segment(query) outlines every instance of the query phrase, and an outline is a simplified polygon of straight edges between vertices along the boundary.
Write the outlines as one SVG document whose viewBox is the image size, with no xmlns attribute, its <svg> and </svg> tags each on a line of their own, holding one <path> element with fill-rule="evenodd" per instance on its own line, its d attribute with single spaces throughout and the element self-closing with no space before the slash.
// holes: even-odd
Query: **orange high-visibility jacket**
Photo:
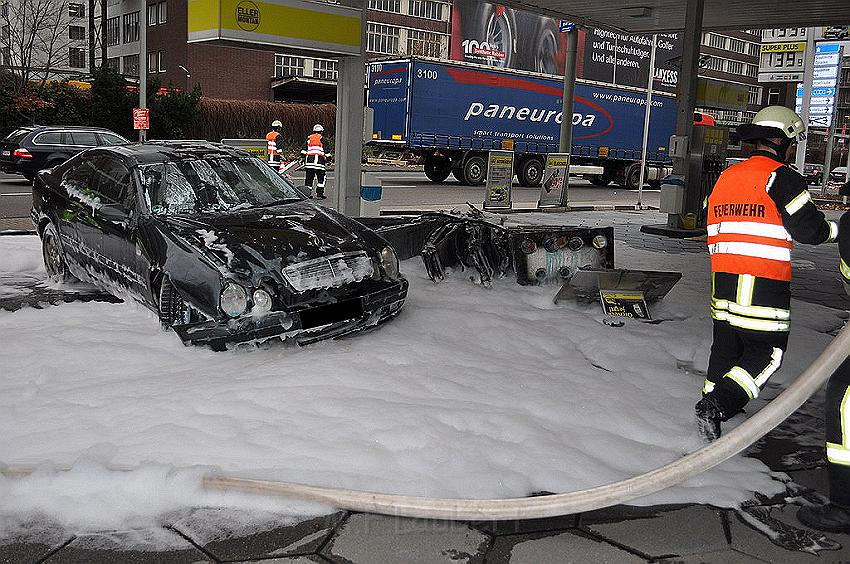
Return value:
<svg viewBox="0 0 850 564">
<path fill-rule="evenodd" d="M 708 200 L 707 230 L 712 272 L 723 272 L 735 274 L 749 274 L 759 277 L 785 281 L 791 281 L 791 259 L 792 239 L 784 225 L 782 216 L 769 191 L 781 163 L 765 156 L 755 156 L 724 171 L 718 180 Z"/>
</svg>

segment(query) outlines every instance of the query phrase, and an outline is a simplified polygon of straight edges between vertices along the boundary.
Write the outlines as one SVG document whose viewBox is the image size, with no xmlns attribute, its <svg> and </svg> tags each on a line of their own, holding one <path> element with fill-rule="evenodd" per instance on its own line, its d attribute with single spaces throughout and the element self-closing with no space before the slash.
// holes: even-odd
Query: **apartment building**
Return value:
<svg viewBox="0 0 850 564">
<path fill-rule="evenodd" d="M 88 73 L 88 2 L 59 2 L 55 0 L 0 0 L 0 66 L 14 71 L 26 70 L 32 79 L 47 79 L 71 78 Z"/>
<path fill-rule="evenodd" d="M 711 114 L 720 125 L 733 126 L 751 121 L 752 117 L 764 104 L 764 86 L 758 82 L 758 77 L 761 36 L 760 30 L 744 30 L 740 31 L 708 32 L 702 33 L 699 77 L 719 81 L 723 83 L 746 87 L 748 93 L 746 109 L 731 110 L 721 110 L 709 108 L 701 108 L 701 110 Z"/>
</svg>

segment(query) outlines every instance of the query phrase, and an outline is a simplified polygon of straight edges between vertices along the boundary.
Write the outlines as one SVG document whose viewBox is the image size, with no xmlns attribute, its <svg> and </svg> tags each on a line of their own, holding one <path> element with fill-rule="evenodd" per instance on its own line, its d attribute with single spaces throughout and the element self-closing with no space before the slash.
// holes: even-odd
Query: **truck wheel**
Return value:
<svg viewBox="0 0 850 564">
<path fill-rule="evenodd" d="M 517 173 L 519 184 L 524 187 L 535 187 L 540 185 L 544 171 L 544 165 L 539 159 L 533 158 L 529 158 L 521 162 L 518 172 Z"/>
<path fill-rule="evenodd" d="M 424 172 L 427 178 L 433 182 L 440 183 L 446 180 L 452 171 L 452 163 L 450 158 L 446 157 L 440 157 L 430 156 L 425 158 L 424 167 Z"/>
<path fill-rule="evenodd" d="M 630 190 L 638 190 L 641 184 L 640 171 L 640 163 L 632 163 L 628 168 L 625 175 L 625 187 Z"/>
<path fill-rule="evenodd" d="M 462 183 L 472 186 L 477 186 L 483 184 L 486 178 L 486 162 L 484 158 L 476 155 L 466 159 L 463 165 L 462 174 L 463 178 Z"/>
</svg>

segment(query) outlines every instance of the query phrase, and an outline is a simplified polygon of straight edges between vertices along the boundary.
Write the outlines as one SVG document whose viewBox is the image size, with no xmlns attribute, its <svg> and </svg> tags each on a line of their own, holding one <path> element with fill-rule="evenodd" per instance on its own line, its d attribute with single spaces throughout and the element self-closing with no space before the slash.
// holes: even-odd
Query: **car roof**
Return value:
<svg viewBox="0 0 850 564">
<path fill-rule="evenodd" d="M 202 140 L 163 140 L 143 143 L 133 143 L 99 148 L 99 150 L 115 153 L 138 164 L 144 164 L 165 162 L 171 160 L 194 159 L 210 157 L 227 157 L 244 158 L 249 154 L 234 147 Z"/>
<path fill-rule="evenodd" d="M 71 130 L 88 131 L 110 133 L 115 133 L 114 131 L 104 128 L 80 125 L 59 125 L 41 126 L 35 125 L 37 126 L 24 126 L 19 129 L 27 129 L 32 131 Z"/>
</svg>

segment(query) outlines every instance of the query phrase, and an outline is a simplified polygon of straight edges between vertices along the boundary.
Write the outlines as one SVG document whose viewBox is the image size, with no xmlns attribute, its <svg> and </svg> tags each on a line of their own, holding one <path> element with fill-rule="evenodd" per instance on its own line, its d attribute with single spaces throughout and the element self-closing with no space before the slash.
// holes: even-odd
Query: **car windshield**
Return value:
<svg viewBox="0 0 850 564">
<path fill-rule="evenodd" d="M 168 215 L 221 212 L 236 209 L 264 206 L 304 199 L 304 195 L 274 172 L 263 161 L 253 158 L 207 157 L 202 159 L 184 159 L 139 166 L 141 180 L 152 213 L 158 215 Z"/>
</svg>

